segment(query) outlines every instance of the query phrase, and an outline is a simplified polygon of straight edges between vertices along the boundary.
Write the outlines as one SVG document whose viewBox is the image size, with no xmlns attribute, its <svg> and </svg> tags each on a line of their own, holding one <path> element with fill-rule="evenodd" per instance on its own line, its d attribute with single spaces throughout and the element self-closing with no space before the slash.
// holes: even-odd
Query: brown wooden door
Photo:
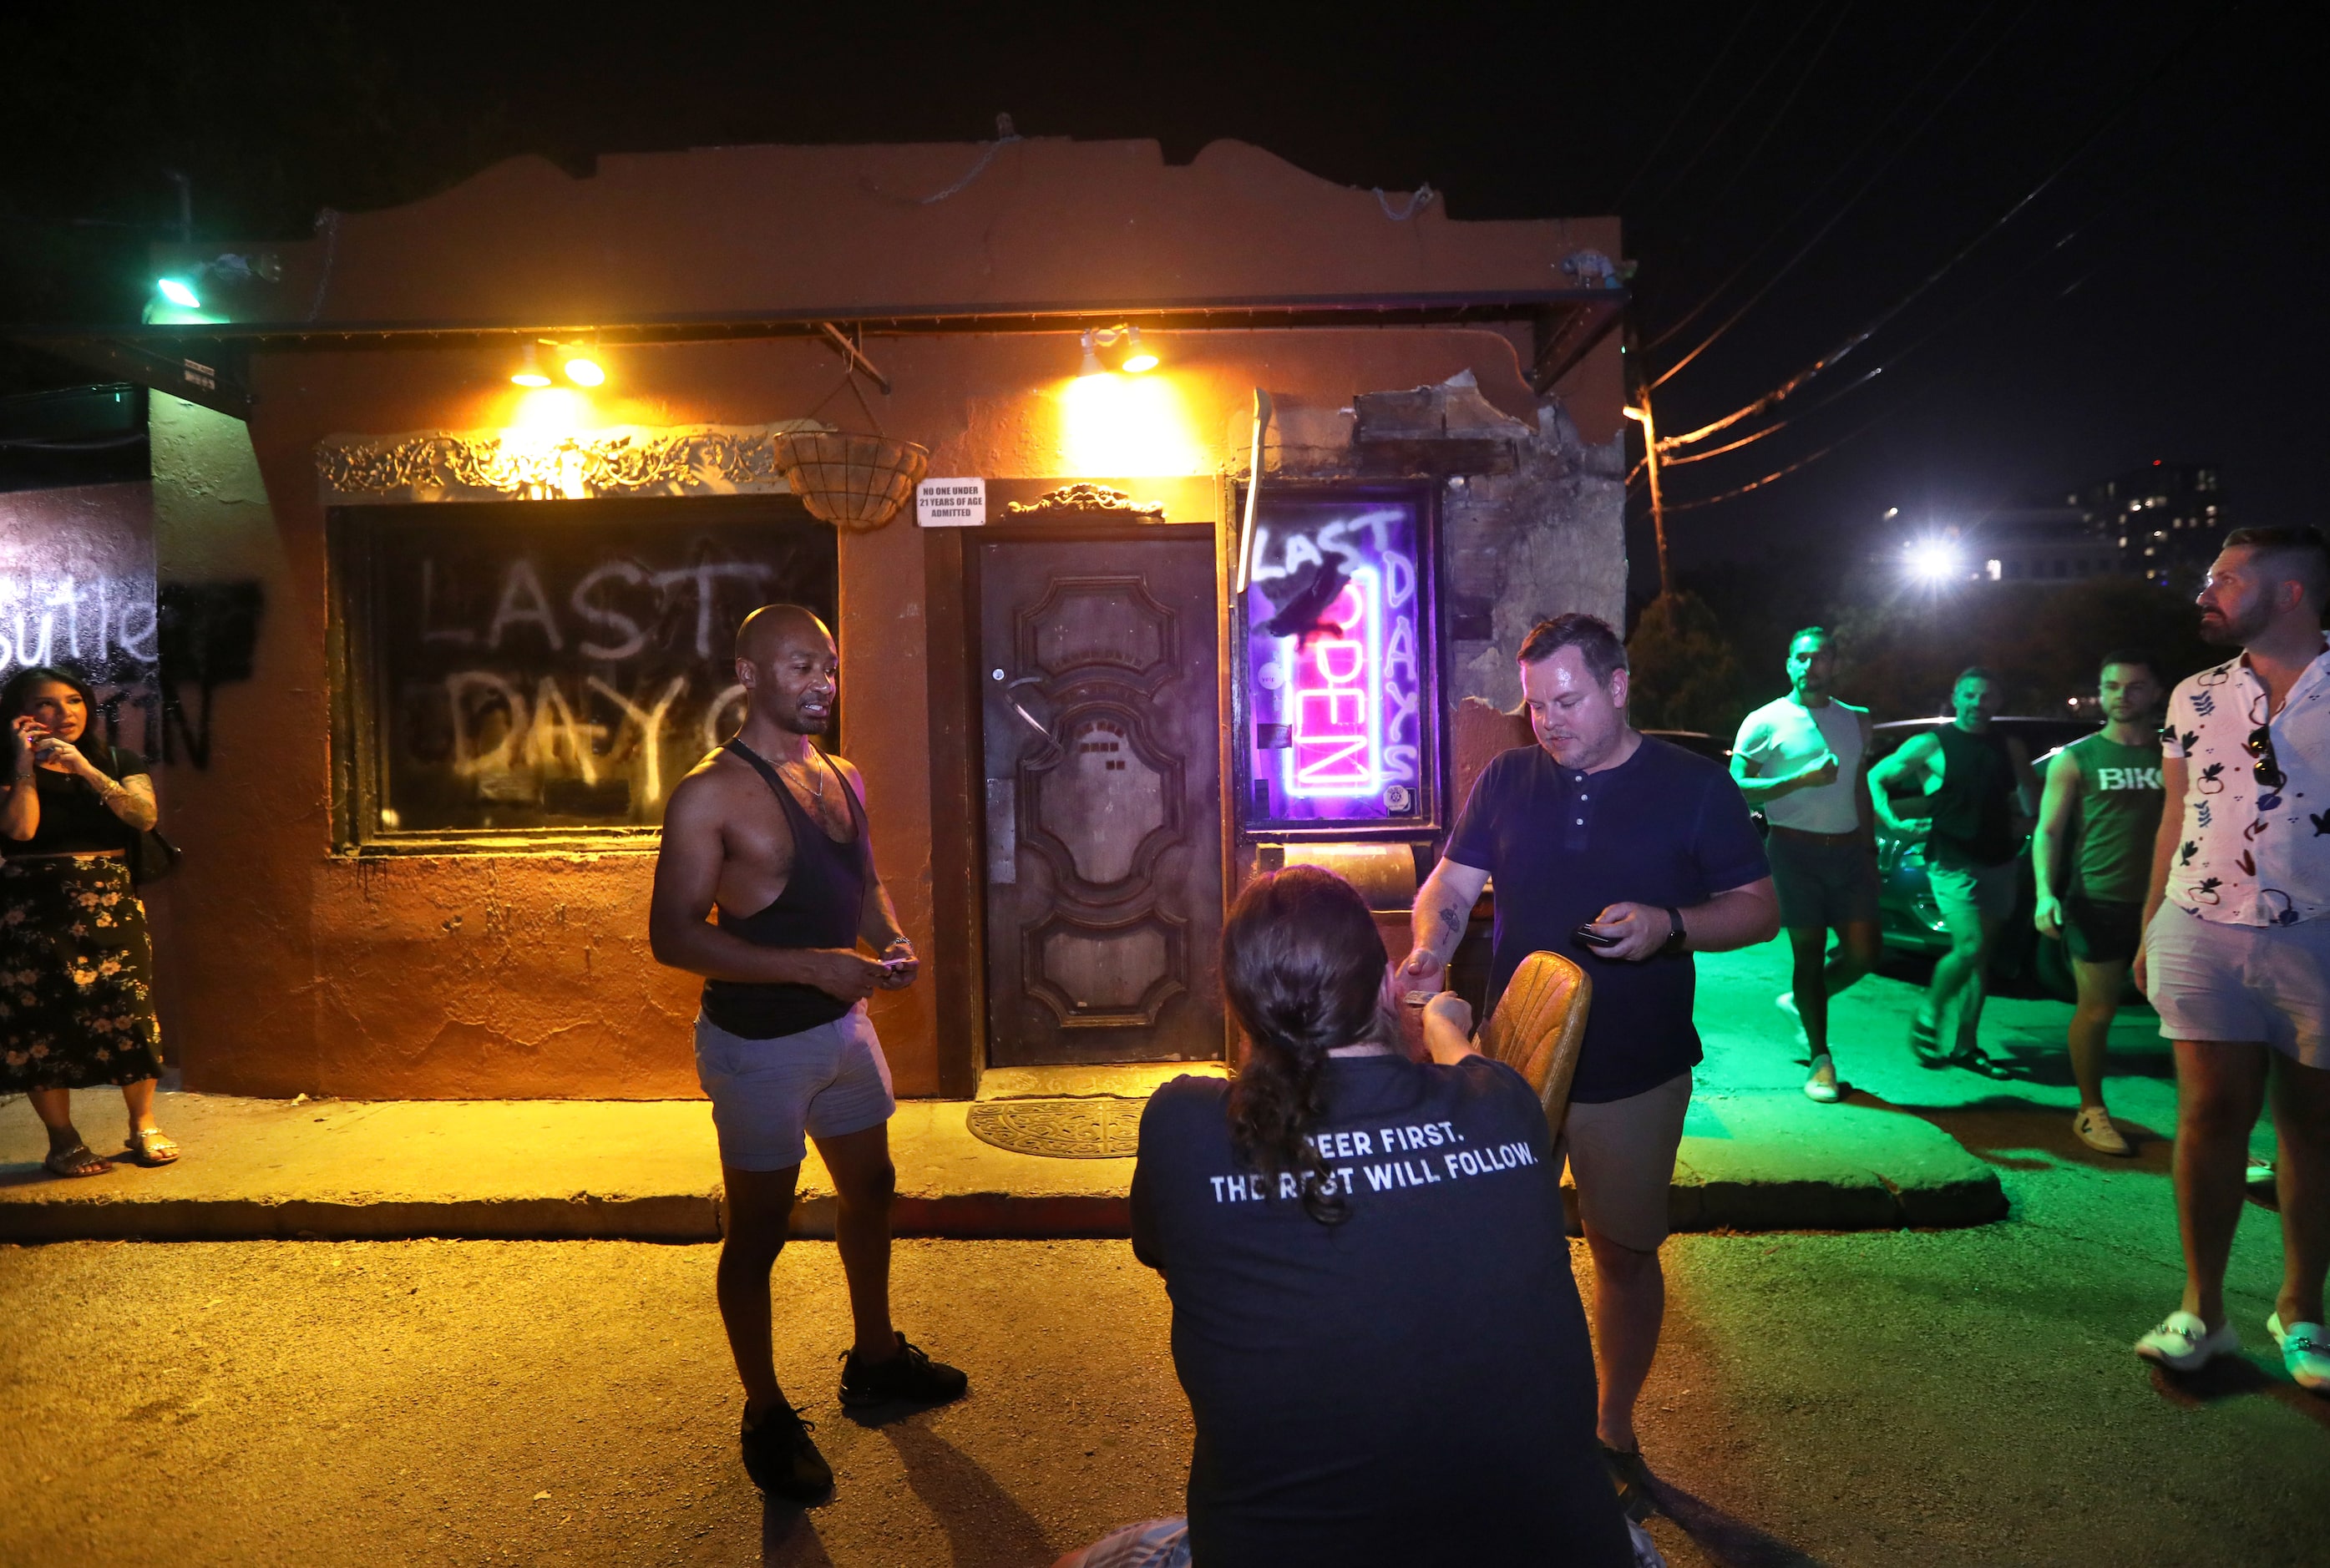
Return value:
<svg viewBox="0 0 2330 1568">
<path fill-rule="evenodd" d="M 1211 531 L 1156 528 L 1111 539 L 980 543 L 980 651 L 988 884 L 986 904 L 990 1063 L 1000 1066 L 1210 1059 L 1223 1054 L 1218 944 L 1222 912 L 1214 556 Z"/>
</svg>

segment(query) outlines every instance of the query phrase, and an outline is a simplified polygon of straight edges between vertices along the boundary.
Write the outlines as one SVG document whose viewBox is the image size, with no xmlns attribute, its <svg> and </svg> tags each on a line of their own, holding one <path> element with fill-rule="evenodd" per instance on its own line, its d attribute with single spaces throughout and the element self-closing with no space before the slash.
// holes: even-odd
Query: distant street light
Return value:
<svg viewBox="0 0 2330 1568">
<path fill-rule="evenodd" d="M 1905 547 L 1905 569 L 1914 581 L 1927 586 L 1937 586 L 1965 577 L 1965 571 L 1964 558 L 1956 543 L 1946 538 L 1927 537 L 1909 542 Z"/>
</svg>

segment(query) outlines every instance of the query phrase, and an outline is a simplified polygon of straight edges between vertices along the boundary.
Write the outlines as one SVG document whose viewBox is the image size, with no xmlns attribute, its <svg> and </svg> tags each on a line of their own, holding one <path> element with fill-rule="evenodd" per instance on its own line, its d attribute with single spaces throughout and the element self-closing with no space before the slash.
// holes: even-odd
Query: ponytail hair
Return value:
<svg viewBox="0 0 2330 1568">
<path fill-rule="evenodd" d="M 1372 1042 L 1397 1045 L 1397 1025 L 1381 1006 L 1381 989 L 1388 959 L 1367 903 L 1348 882 L 1321 868 L 1299 865 L 1259 876 L 1242 892 L 1227 917 L 1223 934 L 1223 976 L 1229 1004 L 1250 1044 L 1231 1091 L 1227 1110 L 1232 1142 L 1241 1159 L 1274 1180 L 1295 1176 L 1305 1214 L 1321 1224 L 1338 1224 L 1350 1216 L 1348 1200 L 1332 1189 L 1327 1165 L 1309 1138 L 1325 1115 L 1324 1064 L 1330 1049 Z"/>
</svg>

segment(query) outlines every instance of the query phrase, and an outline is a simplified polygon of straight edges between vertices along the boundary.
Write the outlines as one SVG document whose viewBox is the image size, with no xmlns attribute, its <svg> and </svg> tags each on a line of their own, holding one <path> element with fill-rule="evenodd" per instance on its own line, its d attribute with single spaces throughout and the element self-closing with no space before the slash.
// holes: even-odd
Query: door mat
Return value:
<svg viewBox="0 0 2330 1568">
<path fill-rule="evenodd" d="M 1062 1158 L 1132 1157 L 1137 1152 L 1139 1121 L 1147 1099 L 1119 1096 L 1090 1097 L 975 1101 L 968 1112 L 968 1129 L 980 1139 L 999 1148 L 1035 1156 Z"/>
</svg>

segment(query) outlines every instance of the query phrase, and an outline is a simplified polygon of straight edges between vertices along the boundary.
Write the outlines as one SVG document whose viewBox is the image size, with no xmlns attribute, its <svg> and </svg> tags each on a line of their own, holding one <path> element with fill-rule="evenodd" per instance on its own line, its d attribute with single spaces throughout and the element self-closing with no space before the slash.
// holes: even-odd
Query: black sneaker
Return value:
<svg viewBox="0 0 2330 1568">
<path fill-rule="evenodd" d="M 1628 1519 L 1637 1525 L 1643 1524 L 1653 1510 L 1653 1503 L 1650 1491 L 1652 1478 L 1639 1449 L 1622 1451 L 1603 1443 L 1600 1447 L 1605 1464 L 1615 1487 L 1622 1511 Z"/>
<path fill-rule="evenodd" d="M 845 1355 L 839 1393 L 839 1400 L 844 1406 L 863 1407 L 895 1402 L 938 1405 L 958 1399 L 967 1391 L 967 1375 L 956 1368 L 934 1362 L 898 1333 L 899 1355 L 871 1365 L 861 1361 L 853 1351 Z"/>
<path fill-rule="evenodd" d="M 803 1505 L 822 1500 L 833 1491 L 834 1474 L 809 1435 L 811 1423 L 802 1421 L 793 1408 L 780 1403 L 764 1414 L 756 1425 L 748 1422 L 741 1430 L 741 1459 L 750 1478 L 763 1493 Z"/>
</svg>

